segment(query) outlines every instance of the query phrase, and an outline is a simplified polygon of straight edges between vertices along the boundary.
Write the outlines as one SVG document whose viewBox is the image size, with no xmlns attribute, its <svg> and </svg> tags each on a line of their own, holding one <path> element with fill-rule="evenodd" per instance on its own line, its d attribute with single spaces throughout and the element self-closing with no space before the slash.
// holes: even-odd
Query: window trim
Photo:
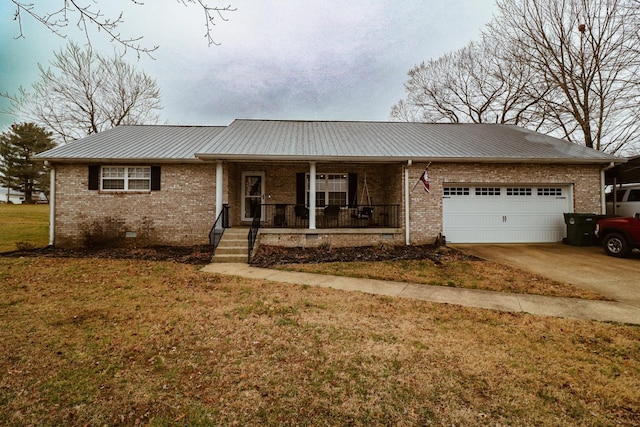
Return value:
<svg viewBox="0 0 640 427">
<path fill-rule="evenodd" d="M 324 194 L 325 203 L 322 207 L 316 203 L 316 208 L 323 208 L 330 205 L 329 202 L 329 193 L 334 193 L 337 191 L 331 191 L 329 183 L 329 176 L 333 176 L 338 175 L 344 177 L 346 188 L 342 191 L 336 193 L 345 193 L 345 203 L 338 206 L 342 209 L 350 208 L 350 185 L 349 173 L 345 172 L 318 172 L 316 175 L 316 200 L 320 192 Z M 305 205 L 309 207 L 310 179 L 310 174 L 305 172 Z M 323 183 L 324 183 L 324 190 L 320 191 L 317 189 L 321 176 L 325 176 Z"/>
<path fill-rule="evenodd" d="M 562 197 L 564 196 L 564 192 L 562 187 L 558 186 L 541 186 L 537 188 L 537 196 L 540 197 Z"/>
<path fill-rule="evenodd" d="M 133 193 L 150 193 L 152 190 L 152 166 L 136 165 L 102 165 L 100 168 L 99 185 L 99 189 L 101 192 L 114 193 L 120 192 Z M 112 168 L 120 168 L 124 169 L 123 178 L 117 178 L 105 177 L 105 169 L 109 169 Z M 105 180 L 112 180 L 110 179 L 123 180 L 123 188 L 105 188 L 104 184 Z M 139 177 L 129 177 L 129 169 L 143 169 L 146 176 L 141 178 Z M 147 181 L 148 184 L 147 188 L 130 188 L 129 181 Z"/>
<path fill-rule="evenodd" d="M 506 196 L 509 197 L 533 197 L 533 187 L 523 186 L 513 186 L 511 187 L 506 187 Z"/>
<path fill-rule="evenodd" d="M 443 187 L 443 197 L 465 196 L 470 196 L 470 186 L 451 185 Z"/>
<path fill-rule="evenodd" d="M 484 187 L 476 186 L 474 190 L 475 197 L 476 196 L 483 197 L 494 196 L 498 197 L 501 196 L 502 190 L 501 192 L 501 187 Z"/>
</svg>

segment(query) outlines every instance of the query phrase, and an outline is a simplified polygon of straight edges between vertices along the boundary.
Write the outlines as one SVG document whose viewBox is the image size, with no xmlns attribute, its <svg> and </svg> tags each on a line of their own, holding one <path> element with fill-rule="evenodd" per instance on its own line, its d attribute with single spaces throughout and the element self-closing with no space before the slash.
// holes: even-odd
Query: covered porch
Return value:
<svg viewBox="0 0 640 427">
<path fill-rule="evenodd" d="M 251 229 L 249 239 L 257 240 L 257 244 L 287 246 L 316 246 L 327 244 L 334 246 L 357 246 L 374 245 L 384 242 L 390 244 L 404 244 L 403 225 L 403 164 L 399 162 L 388 163 L 326 162 L 243 162 L 226 161 L 218 162 L 216 180 L 221 190 L 216 200 L 222 202 L 216 206 L 218 213 L 226 209 L 226 226 L 232 228 L 247 227 Z M 217 225 L 218 233 L 222 232 L 222 223 Z"/>
<path fill-rule="evenodd" d="M 251 225 L 257 217 L 261 228 L 294 229 L 375 228 L 401 228 L 401 217 L 403 169 L 400 163 L 371 164 L 328 162 L 226 162 L 227 194 L 230 226 Z"/>
</svg>

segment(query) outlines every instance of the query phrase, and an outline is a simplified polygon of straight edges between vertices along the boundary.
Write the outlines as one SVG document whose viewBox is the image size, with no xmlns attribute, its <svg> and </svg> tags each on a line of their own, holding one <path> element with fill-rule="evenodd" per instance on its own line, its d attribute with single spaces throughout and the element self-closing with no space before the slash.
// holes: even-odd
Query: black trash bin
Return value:
<svg viewBox="0 0 640 427">
<path fill-rule="evenodd" d="M 596 214 L 586 213 L 564 213 L 565 224 L 567 225 L 567 244 L 574 246 L 591 246 L 595 239 L 595 228 L 598 217 Z"/>
</svg>

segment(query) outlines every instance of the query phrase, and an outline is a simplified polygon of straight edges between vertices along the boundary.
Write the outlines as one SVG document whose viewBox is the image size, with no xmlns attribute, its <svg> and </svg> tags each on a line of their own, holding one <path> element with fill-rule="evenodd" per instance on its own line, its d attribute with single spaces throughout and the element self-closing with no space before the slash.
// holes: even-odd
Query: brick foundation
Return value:
<svg viewBox="0 0 640 427">
<path fill-rule="evenodd" d="M 402 230 L 398 229 L 337 229 L 327 233 L 327 230 L 303 230 L 273 229 L 261 229 L 257 239 L 258 244 L 288 247 L 318 247 L 322 246 L 339 247 L 350 247 L 384 245 L 400 245 L 404 244 L 404 237 Z"/>
</svg>

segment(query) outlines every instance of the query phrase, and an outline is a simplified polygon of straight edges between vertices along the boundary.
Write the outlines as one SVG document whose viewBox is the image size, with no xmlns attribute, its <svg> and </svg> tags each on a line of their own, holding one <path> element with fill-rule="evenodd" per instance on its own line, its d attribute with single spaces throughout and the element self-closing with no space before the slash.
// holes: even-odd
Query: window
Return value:
<svg viewBox="0 0 640 427">
<path fill-rule="evenodd" d="M 443 192 L 443 196 L 467 196 L 470 194 L 469 191 L 469 187 L 444 187 Z"/>
<path fill-rule="evenodd" d="M 479 187 L 475 189 L 475 195 L 478 196 L 499 196 L 501 193 L 501 189 L 498 187 Z"/>
<path fill-rule="evenodd" d="M 540 196 L 562 196 L 562 188 L 538 188 L 537 191 L 537 195 Z"/>
<path fill-rule="evenodd" d="M 101 189 L 107 191 L 149 191 L 151 188 L 151 167 L 133 167 L 107 166 L 101 168 Z"/>
<path fill-rule="evenodd" d="M 507 195 L 508 196 L 531 196 L 532 194 L 532 188 L 526 187 L 509 187 L 506 189 Z"/>
<path fill-rule="evenodd" d="M 348 174 L 316 174 L 316 207 L 322 207 L 330 205 L 335 205 L 345 207 L 348 205 Z M 306 198 L 307 204 L 309 197 L 309 175 L 307 175 L 306 188 L 307 186 Z"/>
<path fill-rule="evenodd" d="M 629 192 L 629 194 L 627 198 L 627 201 L 631 202 L 631 201 L 635 202 L 640 201 L 640 190 L 636 189 L 630 189 Z"/>
</svg>

